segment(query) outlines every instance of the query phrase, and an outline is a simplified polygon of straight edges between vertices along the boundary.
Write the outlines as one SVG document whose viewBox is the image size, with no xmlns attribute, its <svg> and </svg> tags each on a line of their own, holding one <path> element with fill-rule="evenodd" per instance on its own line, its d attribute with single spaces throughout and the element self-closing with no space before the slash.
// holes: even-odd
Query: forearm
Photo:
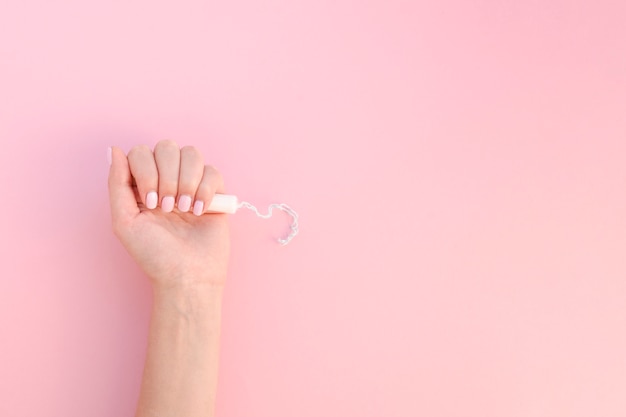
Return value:
<svg viewBox="0 0 626 417">
<path fill-rule="evenodd" d="M 223 288 L 219 286 L 207 285 L 201 288 L 195 287 L 170 289 L 166 290 L 155 288 L 149 336 L 149 341 L 141 391 L 136 417 L 172 417 L 176 416 L 197 417 L 213 417 L 217 385 L 220 329 L 221 325 L 221 305 Z"/>
</svg>

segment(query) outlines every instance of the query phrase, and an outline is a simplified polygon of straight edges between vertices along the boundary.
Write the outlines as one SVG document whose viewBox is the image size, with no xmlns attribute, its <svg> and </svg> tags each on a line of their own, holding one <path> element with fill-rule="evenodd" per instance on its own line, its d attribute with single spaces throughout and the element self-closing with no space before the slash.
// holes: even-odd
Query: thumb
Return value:
<svg viewBox="0 0 626 417">
<path fill-rule="evenodd" d="M 113 225 L 130 221 L 140 213 L 132 186 L 132 178 L 128 160 L 126 155 L 119 147 L 111 146 L 110 157 L 111 163 L 108 180 L 108 185 Z"/>
</svg>

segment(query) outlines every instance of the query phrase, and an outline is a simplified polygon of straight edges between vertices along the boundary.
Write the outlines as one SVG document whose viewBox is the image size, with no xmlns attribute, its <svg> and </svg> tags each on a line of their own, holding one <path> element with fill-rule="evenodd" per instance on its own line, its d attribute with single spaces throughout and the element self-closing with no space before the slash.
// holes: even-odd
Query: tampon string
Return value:
<svg viewBox="0 0 626 417">
<path fill-rule="evenodd" d="M 266 219 L 270 218 L 273 213 L 273 209 L 278 209 L 285 212 L 292 218 L 292 222 L 290 226 L 291 232 L 284 238 L 279 238 L 278 241 L 283 246 L 289 243 L 298 233 L 298 213 L 286 204 L 272 204 L 269 206 L 267 214 L 261 214 L 255 206 L 248 202 L 239 202 L 237 197 L 233 195 L 221 194 L 215 194 L 211 203 L 205 212 L 210 213 L 227 213 L 234 214 L 239 208 L 244 207 L 253 211 L 258 217 Z"/>
<path fill-rule="evenodd" d="M 291 208 L 287 205 L 283 203 L 279 204 L 271 204 L 268 209 L 268 214 L 261 214 L 255 206 L 247 202 L 242 202 L 238 204 L 238 208 L 244 207 L 253 211 L 254 211 L 257 216 L 261 218 L 267 219 L 271 217 L 274 207 L 285 212 L 292 217 L 292 222 L 290 226 L 291 232 L 284 238 L 279 238 L 278 241 L 283 246 L 288 244 L 298 233 L 298 214 Z"/>
</svg>

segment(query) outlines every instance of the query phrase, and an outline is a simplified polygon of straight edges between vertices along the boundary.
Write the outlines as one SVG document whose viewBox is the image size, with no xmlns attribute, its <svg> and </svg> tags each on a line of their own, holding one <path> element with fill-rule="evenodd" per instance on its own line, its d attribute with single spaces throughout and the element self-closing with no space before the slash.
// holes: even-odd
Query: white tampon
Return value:
<svg viewBox="0 0 626 417">
<path fill-rule="evenodd" d="M 209 206 L 206 210 L 207 213 L 225 213 L 232 214 L 236 212 L 239 207 L 238 197 L 234 195 L 220 194 L 215 194 Z"/>
<path fill-rule="evenodd" d="M 233 195 L 221 194 L 216 193 L 205 213 L 225 213 L 232 214 L 236 213 L 239 208 L 244 207 L 249 209 L 255 212 L 257 216 L 266 219 L 272 217 L 272 210 L 276 208 L 285 212 L 292 217 L 291 232 L 286 238 L 277 239 L 281 245 L 285 245 L 291 241 L 298 233 L 298 215 L 295 211 L 285 204 L 270 204 L 267 215 L 261 214 L 255 206 L 247 202 L 239 202 L 237 196 Z"/>
</svg>

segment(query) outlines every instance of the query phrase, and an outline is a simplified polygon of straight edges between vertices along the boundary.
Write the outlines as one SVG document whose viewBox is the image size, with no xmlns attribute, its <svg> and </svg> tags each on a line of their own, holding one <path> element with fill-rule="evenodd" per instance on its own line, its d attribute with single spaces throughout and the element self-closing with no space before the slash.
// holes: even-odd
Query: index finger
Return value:
<svg viewBox="0 0 626 417">
<path fill-rule="evenodd" d="M 133 182 L 127 157 L 119 147 L 111 146 L 111 164 L 109 172 L 108 184 L 111 212 L 113 225 L 115 230 L 120 225 L 132 220 L 140 212 L 133 189 Z"/>
</svg>

